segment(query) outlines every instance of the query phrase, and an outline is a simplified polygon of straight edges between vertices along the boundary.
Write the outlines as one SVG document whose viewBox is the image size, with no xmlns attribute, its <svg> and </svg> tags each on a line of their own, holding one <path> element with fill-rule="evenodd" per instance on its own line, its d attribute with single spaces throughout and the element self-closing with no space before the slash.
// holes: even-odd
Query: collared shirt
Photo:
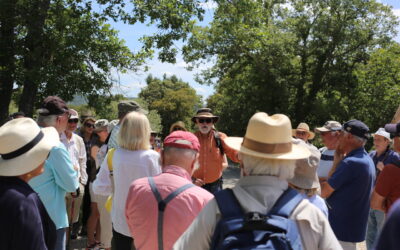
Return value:
<svg viewBox="0 0 400 250">
<path fill-rule="evenodd" d="M 150 186 L 147 178 L 142 178 L 133 182 L 130 188 L 126 204 L 126 217 L 132 236 L 135 240 L 135 245 L 137 249 L 158 249 L 158 233 L 157 229 L 158 205 Z M 163 232 L 163 243 L 164 249 L 171 249 L 174 243 L 187 228 L 202 209 L 213 197 L 211 193 L 197 186 L 194 186 L 187 189 L 172 200 L 167 205 L 164 213 Z M 163 168 L 163 173 L 155 177 L 154 180 L 162 199 L 164 199 L 171 193 L 177 189 L 191 182 L 191 177 L 185 169 L 175 166 L 167 166 Z"/>
<path fill-rule="evenodd" d="M 114 148 L 119 148 L 118 139 L 117 141 L 119 131 L 120 129 L 120 124 L 116 124 L 118 125 L 115 125 L 111 132 L 111 134 L 108 143 L 108 147 L 109 149 Z"/>
<path fill-rule="evenodd" d="M 156 152 L 152 150 L 140 150 L 132 151 L 120 148 L 115 151 L 112 161 L 114 184 L 113 201 L 111 215 L 114 230 L 126 236 L 131 237 L 131 235 L 126 221 L 125 212 L 125 206 L 128 193 L 129 187 L 134 180 L 145 177 L 157 175 L 161 173 L 160 160 L 160 155 Z M 97 194 L 106 196 L 111 195 L 113 191 L 107 159 L 108 156 L 106 155 L 96 179 L 93 183 L 93 191 Z"/>
<path fill-rule="evenodd" d="M 385 204 L 385 212 L 387 213 L 390 208 L 396 200 L 400 199 L 400 167 L 393 164 L 387 164 L 384 168 L 380 175 L 378 176 L 375 189 L 376 193 L 385 198 L 384 202 Z"/>
<path fill-rule="evenodd" d="M 363 147 L 360 147 L 347 154 L 345 158 L 341 161 L 333 174 L 328 180 L 329 185 L 335 190 L 326 200 L 327 204 L 331 208 L 329 212 L 329 221 L 335 234 L 340 241 L 351 242 L 361 242 L 365 240 L 366 230 L 370 206 L 370 198 L 375 180 L 375 167 L 371 159 Z"/>
<path fill-rule="evenodd" d="M 238 200 L 244 212 L 257 212 L 265 214 L 270 210 L 277 200 L 288 186 L 287 182 L 280 180 L 276 177 L 272 176 L 247 176 L 240 179 L 233 189 L 235 196 Z M 316 207 L 308 202 L 308 200 L 302 200 L 294 210 L 290 218 L 296 220 L 303 244 L 303 248 L 308 250 L 321 249 L 342 249 L 335 236 L 324 214 Z M 194 250 L 199 249 L 209 249 L 212 237 L 217 223 L 221 217 L 216 201 L 213 198 L 205 207 L 182 236 L 178 240 L 174 245 L 173 249 L 189 249 Z"/>
<path fill-rule="evenodd" d="M 44 172 L 40 175 L 30 180 L 29 184 L 39 195 L 39 196 L 51 218 L 55 224 L 57 229 L 68 227 L 68 222 L 65 199 L 66 192 L 75 192 L 79 185 L 77 174 L 73 167 L 69 154 L 62 142 L 57 146 L 52 148 L 49 157 L 46 161 L 44 167 Z"/>
<path fill-rule="evenodd" d="M 63 132 L 60 137 L 61 142 L 63 143 L 70 155 L 73 166 L 79 170 L 77 170 L 78 176 L 78 178 L 83 185 L 86 185 L 88 177 L 86 170 L 87 166 L 86 165 L 87 160 L 86 156 L 86 152 L 85 145 L 83 139 L 79 135 L 72 133 L 71 139 L 68 139 L 65 133 L 66 132 Z"/>
<path fill-rule="evenodd" d="M 13 249 L 36 250 L 42 250 L 53 249 L 55 244 L 56 233 L 54 224 L 50 218 L 38 196 L 34 191 L 27 183 L 16 177 L 0 177 L 0 249 Z"/>
<path fill-rule="evenodd" d="M 220 154 L 220 150 L 217 146 L 214 136 L 214 130 L 212 130 L 207 134 L 202 134 L 199 130 L 194 134 L 198 137 L 200 144 L 200 148 L 199 163 L 200 167 L 193 173 L 193 177 L 201 179 L 206 183 L 212 183 L 219 179 L 222 175 L 222 171 L 224 159 L 224 155 Z M 224 152 L 230 159 L 236 162 L 238 161 L 237 156 L 237 151 L 229 147 L 224 143 L 224 139 L 227 137 L 225 133 L 218 132 L 220 137 Z"/>
</svg>

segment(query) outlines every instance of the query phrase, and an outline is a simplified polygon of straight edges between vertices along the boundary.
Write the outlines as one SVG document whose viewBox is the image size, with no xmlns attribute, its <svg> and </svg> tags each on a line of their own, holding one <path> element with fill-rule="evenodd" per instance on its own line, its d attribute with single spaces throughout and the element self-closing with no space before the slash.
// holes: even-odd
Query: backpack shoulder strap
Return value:
<svg viewBox="0 0 400 250">
<path fill-rule="evenodd" d="M 113 167 L 112 162 L 113 156 L 115 152 L 115 148 L 111 148 L 108 152 L 107 157 L 107 162 L 108 168 L 110 172 L 111 175 L 113 171 Z"/>
<path fill-rule="evenodd" d="M 152 191 L 158 203 L 158 211 L 159 209 L 157 226 L 158 236 L 158 248 L 159 250 L 163 250 L 163 222 L 164 212 L 166 207 L 169 202 L 181 193 L 187 189 L 195 186 L 195 185 L 191 183 L 185 184 L 187 185 L 182 186 L 171 193 L 164 199 L 163 200 L 158 190 L 153 177 L 148 177 L 148 181 Z"/>
<path fill-rule="evenodd" d="M 220 136 L 218 131 L 214 130 L 213 133 L 215 141 L 217 146 L 220 150 L 221 155 L 225 154 L 224 153 L 224 150 L 222 144 Z"/>
<path fill-rule="evenodd" d="M 298 192 L 291 188 L 288 188 L 288 189 L 284 191 L 284 193 L 280 196 L 271 209 L 268 214 L 271 215 L 277 215 L 282 217 L 289 218 L 289 217 L 293 211 L 297 206 L 303 199 L 303 198 Z"/>
<path fill-rule="evenodd" d="M 219 209 L 221 213 L 222 218 L 229 218 L 237 216 L 244 216 L 243 210 L 242 209 L 239 203 L 232 190 L 233 189 L 224 189 L 214 194 Z"/>
</svg>

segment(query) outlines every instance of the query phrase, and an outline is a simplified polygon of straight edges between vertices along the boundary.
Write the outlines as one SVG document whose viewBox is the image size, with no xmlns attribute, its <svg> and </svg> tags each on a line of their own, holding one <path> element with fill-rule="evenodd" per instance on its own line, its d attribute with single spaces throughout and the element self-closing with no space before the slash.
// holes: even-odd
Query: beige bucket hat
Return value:
<svg viewBox="0 0 400 250">
<path fill-rule="evenodd" d="M 290 183 L 302 189 L 308 189 L 319 188 L 320 185 L 317 173 L 317 169 L 320 159 L 321 154 L 317 148 L 313 146 L 306 144 L 303 140 L 297 139 L 293 139 L 293 143 L 306 147 L 310 150 L 311 154 L 308 158 L 304 159 L 300 159 L 296 161 L 296 167 L 294 177 L 287 181 Z"/>
<path fill-rule="evenodd" d="M 311 140 L 315 137 L 315 133 L 311 131 L 310 131 L 309 127 L 307 123 L 299 123 L 299 124 L 296 129 L 293 129 L 292 132 L 292 136 L 295 136 L 296 135 L 296 131 L 300 131 L 307 132 L 309 134 L 309 138 L 307 139 Z"/>
<path fill-rule="evenodd" d="M 51 149 L 59 144 L 59 135 L 55 128 L 53 127 L 40 128 L 32 118 L 21 118 L 12 120 L 3 125 L 0 129 L 0 176 L 18 176 L 28 173 L 38 167 L 41 163 L 45 161 Z"/>
<path fill-rule="evenodd" d="M 223 140 L 226 144 L 234 149 L 239 151 L 244 154 L 262 158 L 279 159 L 294 159 L 292 160 L 307 158 L 310 156 L 310 152 L 306 147 L 299 145 L 292 144 L 292 127 L 289 118 L 285 115 L 281 114 L 277 114 L 270 116 L 264 112 L 260 112 L 255 114 L 250 118 L 244 138 L 238 137 L 229 137 Z"/>
</svg>

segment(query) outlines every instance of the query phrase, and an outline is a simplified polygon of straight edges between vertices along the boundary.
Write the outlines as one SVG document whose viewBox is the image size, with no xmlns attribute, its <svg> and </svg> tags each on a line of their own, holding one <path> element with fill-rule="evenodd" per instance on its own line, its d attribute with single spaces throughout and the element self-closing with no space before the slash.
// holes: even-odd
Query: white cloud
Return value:
<svg viewBox="0 0 400 250">
<path fill-rule="evenodd" d="M 204 88 L 202 87 L 196 87 L 194 88 L 198 94 L 202 95 L 207 94 L 208 91 Z"/>
<path fill-rule="evenodd" d="M 200 3 L 200 6 L 205 9 L 216 9 L 218 6 L 219 5 L 215 2 L 211 0 L 212 1 L 207 1 L 203 3 Z"/>
<path fill-rule="evenodd" d="M 396 17 L 400 18 L 400 9 L 392 9 L 393 12 L 395 16 L 398 16 Z"/>
</svg>

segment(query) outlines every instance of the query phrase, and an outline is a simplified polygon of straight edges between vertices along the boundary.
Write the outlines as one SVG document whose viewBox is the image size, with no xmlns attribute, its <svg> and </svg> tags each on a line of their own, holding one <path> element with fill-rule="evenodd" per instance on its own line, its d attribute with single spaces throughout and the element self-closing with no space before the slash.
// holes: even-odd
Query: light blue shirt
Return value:
<svg viewBox="0 0 400 250">
<path fill-rule="evenodd" d="M 77 174 L 73 167 L 69 154 L 64 145 L 60 142 L 58 146 L 52 148 L 49 157 L 46 161 L 44 167 L 44 172 L 38 176 L 29 181 L 29 185 L 37 192 L 48 213 L 55 224 L 57 229 L 68 227 L 68 222 L 65 199 L 66 192 L 75 192 L 79 186 Z"/>
<path fill-rule="evenodd" d="M 120 128 L 120 124 L 116 124 L 118 125 L 115 125 L 111 132 L 111 134 L 108 143 L 108 147 L 109 149 L 114 148 L 118 149 L 119 147 L 118 141 L 117 139 L 119 132 Z"/>
</svg>

